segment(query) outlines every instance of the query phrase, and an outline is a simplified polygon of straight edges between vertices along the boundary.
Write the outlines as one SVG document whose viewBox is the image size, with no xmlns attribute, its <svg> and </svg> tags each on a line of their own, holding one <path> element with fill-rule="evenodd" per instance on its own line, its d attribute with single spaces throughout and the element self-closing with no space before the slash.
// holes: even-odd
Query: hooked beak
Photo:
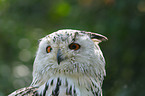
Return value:
<svg viewBox="0 0 145 96">
<path fill-rule="evenodd" d="M 63 62 L 63 59 L 62 54 L 60 49 L 58 49 L 57 54 L 57 60 L 58 66 L 62 60 Z"/>
</svg>

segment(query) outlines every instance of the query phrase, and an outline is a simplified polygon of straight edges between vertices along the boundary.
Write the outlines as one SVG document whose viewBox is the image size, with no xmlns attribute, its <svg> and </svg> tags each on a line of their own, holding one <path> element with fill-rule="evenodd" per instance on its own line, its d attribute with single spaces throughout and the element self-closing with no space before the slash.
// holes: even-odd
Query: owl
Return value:
<svg viewBox="0 0 145 96">
<path fill-rule="evenodd" d="M 48 35 L 43 38 L 39 40 L 39 45 L 33 67 L 33 80 L 30 86 L 18 90 L 10 94 L 9 96 L 102 96 L 102 84 L 105 74 L 106 76 L 105 67 L 105 61 L 102 53 L 98 44 L 103 41 L 107 40 L 107 37 L 104 36 L 96 33 L 88 32 L 84 31 L 67 29 L 63 29 Z"/>
</svg>

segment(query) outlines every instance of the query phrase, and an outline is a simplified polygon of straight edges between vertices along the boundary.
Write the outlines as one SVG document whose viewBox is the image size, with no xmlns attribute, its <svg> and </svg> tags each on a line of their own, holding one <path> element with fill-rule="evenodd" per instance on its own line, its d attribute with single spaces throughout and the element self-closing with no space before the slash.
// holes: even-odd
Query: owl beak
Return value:
<svg viewBox="0 0 145 96">
<path fill-rule="evenodd" d="M 63 62 L 62 54 L 60 49 L 58 49 L 57 54 L 57 60 L 58 66 L 62 60 Z"/>
</svg>

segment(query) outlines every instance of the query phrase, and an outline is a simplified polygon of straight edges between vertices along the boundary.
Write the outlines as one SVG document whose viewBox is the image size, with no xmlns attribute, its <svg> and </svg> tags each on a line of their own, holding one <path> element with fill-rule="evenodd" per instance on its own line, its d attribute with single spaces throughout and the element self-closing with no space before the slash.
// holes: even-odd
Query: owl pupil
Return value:
<svg viewBox="0 0 145 96">
<path fill-rule="evenodd" d="M 76 49 L 76 45 L 72 45 L 72 49 Z"/>
</svg>

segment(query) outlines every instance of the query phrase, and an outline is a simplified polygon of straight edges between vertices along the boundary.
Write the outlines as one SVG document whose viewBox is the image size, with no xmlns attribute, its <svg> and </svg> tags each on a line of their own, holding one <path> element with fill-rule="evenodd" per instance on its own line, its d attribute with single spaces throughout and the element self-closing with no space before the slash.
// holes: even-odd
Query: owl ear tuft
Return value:
<svg viewBox="0 0 145 96">
<path fill-rule="evenodd" d="M 100 34 L 95 33 L 91 33 L 91 39 L 97 39 L 101 41 L 105 41 L 109 39 L 108 38 Z"/>
<path fill-rule="evenodd" d="M 108 38 L 100 34 L 89 32 L 84 32 L 88 34 L 91 39 L 95 42 L 101 43 L 100 42 L 108 40 Z"/>
</svg>

